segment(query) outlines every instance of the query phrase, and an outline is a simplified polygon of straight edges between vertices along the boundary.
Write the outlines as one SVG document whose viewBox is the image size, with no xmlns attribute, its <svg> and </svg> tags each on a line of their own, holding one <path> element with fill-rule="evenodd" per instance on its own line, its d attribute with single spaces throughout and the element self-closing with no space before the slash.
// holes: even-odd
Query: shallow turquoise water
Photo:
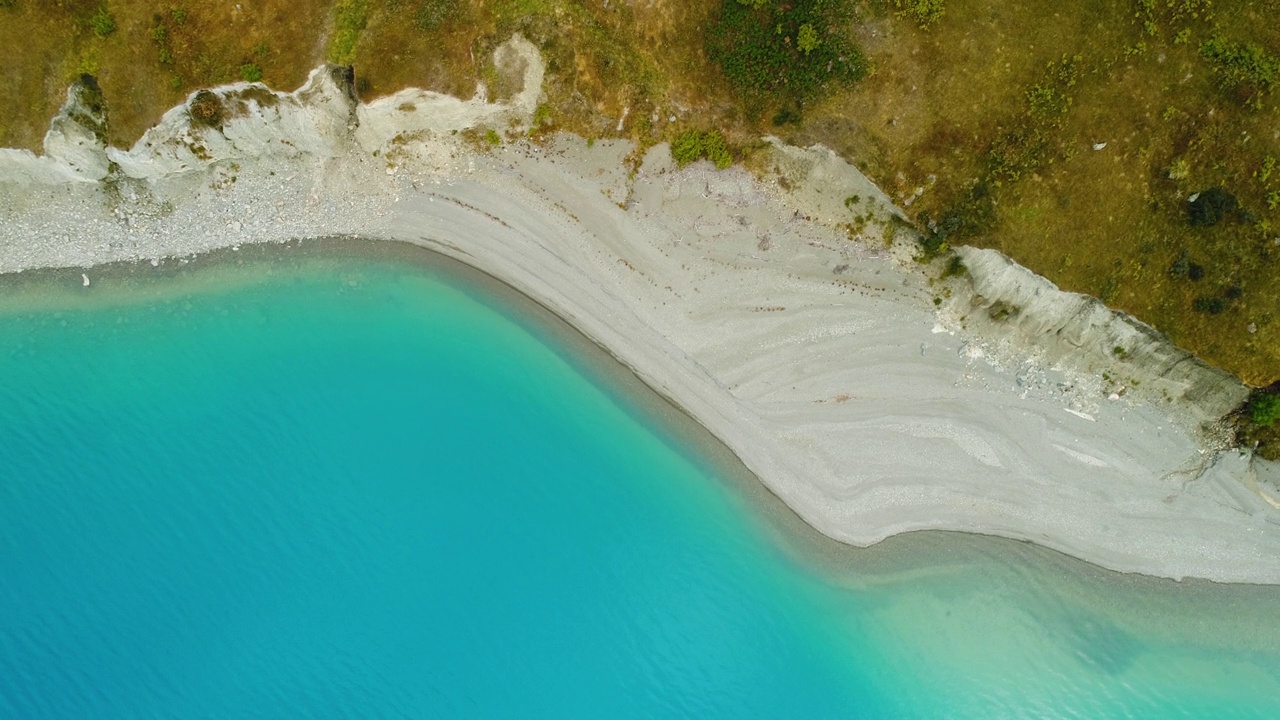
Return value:
<svg viewBox="0 0 1280 720">
<path fill-rule="evenodd" d="M 131 717 L 1280 717 L 1280 598 L 1273 589 L 1166 583 L 1116 576 L 1017 543 L 929 534 L 864 553 L 834 549 L 769 512 L 681 442 L 537 323 L 459 281 L 407 262 L 335 260 L 217 269 L 217 280 L 167 279 L 124 302 L 101 283 L 67 301 L 27 289 L 32 307 L 0 315 L 0 718 Z"/>
</svg>

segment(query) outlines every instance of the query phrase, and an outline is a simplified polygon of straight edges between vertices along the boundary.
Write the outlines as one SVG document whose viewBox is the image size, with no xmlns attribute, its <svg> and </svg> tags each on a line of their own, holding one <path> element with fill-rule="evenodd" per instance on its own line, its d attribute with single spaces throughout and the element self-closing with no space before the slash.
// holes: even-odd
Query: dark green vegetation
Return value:
<svg viewBox="0 0 1280 720">
<path fill-rule="evenodd" d="M 672 156 L 681 167 L 704 158 L 708 159 L 721 169 L 728 167 L 733 164 L 733 158 L 723 137 L 719 132 L 691 130 L 678 134 L 671 144 Z"/>
<path fill-rule="evenodd" d="M 1221 87 L 1236 96 L 1238 101 L 1254 109 L 1262 109 L 1264 96 L 1270 92 L 1273 86 L 1280 78 L 1280 60 L 1257 44 L 1233 42 L 1214 36 L 1200 46 L 1201 55 L 1211 64 Z"/>
<path fill-rule="evenodd" d="M 1251 422 L 1260 427 L 1272 427 L 1280 418 L 1280 395 L 1267 393 L 1269 394 L 1257 394 L 1251 401 L 1249 407 L 1249 415 Z"/>
<path fill-rule="evenodd" d="M 893 0 L 894 7 L 899 15 L 913 20 L 923 29 L 940 20 L 945 12 L 945 0 Z"/>
<path fill-rule="evenodd" d="M 1274 460 L 1280 460 L 1280 387 L 1273 387 L 1268 389 L 1255 391 L 1243 408 L 1238 412 L 1235 419 L 1238 443 L 1245 447 L 1254 447 L 1261 456 Z"/>
<path fill-rule="evenodd" d="M 729 0 L 722 3 L 719 16 L 711 25 L 707 35 L 707 56 L 719 66 L 732 89 L 749 111 L 770 107 L 787 109 L 820 97 L 835 86 L 848 85 L 864 77 L 870 68 L 862 52 L 838 27 L 847 20 L 851 4 L 842 0 L 795 0 L 781 4 L 764 0 Z"/>
</svg>

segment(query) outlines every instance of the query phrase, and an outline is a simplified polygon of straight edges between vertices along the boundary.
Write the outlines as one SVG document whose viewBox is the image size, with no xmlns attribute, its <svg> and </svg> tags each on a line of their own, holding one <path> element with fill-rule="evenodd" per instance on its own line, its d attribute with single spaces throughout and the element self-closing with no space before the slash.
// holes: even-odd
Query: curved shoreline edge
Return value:
<svg viewBox="0 0 1280 720">
<path fill-rule="evenodd" d="M 1226 373 L 1209 368 L 1146 327 L 1083 296 L 1065 293 L 991 250 L 961 249 L 970 277 L 936 284 L 911 260 L 912 240 L 884 241 L 896 210 L 874 185 L 828 150 L 771 143 L 762 177 L 700 163 L 677 170 L 662 145 L 649 151 L 633 173 L 625 162 L 632 145 L 559 136 L 542 146 L 513 140 L 485 153 L 471 129 L 524 132 L 541 97 L 542 67 L 536 48 L 517 36 L 498 49 L 524 68 L 524 89 L 508 102 L 488 103 L 483 87 L 470 101 L 413 89 L 360 105 L 343 68 L 321 67 L 293 94 L 242 83 L 191 96 L 127 151 L 105 146 L 101 100 L 89 79 L 74 85 L 45 142 L 45 155 L 0 149 L 0 273 L 43 267 L 85 267 L 119 261 L 181 262 L 191 254 L 248 243 L 343 235 L 406 241 L 429 247 L 492 275 L 560 315 L 723 441 L 763 483 L 815 529 L 841 542 L 866 547 L 894 534 L 927 528 L 996 535 L 1033 542 L 1113 570 L 1165 577 L 1280 585 L 1280 523 L 1274 466 L 1220 447 L 1202 427 L 1236 405 L 1248 390 Z M 868 222 L 850 239 L 848 198 L 855 196 Z M 191 108 L 215 100 L 213 123 Z"/>
</svg>

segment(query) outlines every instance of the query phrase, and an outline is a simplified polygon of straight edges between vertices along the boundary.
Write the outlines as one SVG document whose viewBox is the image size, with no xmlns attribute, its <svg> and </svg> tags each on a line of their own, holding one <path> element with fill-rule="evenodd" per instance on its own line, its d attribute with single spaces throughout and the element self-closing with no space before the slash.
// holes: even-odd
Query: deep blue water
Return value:
<svg viewBox="0 0 1280 720">
<path fill-rule="evenodd" d="M 275 270 L 221 268 L 220 282 L 165 280 L 164 292 L 110 295 L 110 283 L 0 314 L 0 718 L 372 717 L 1280 717 L 1280 646 L 1271 646 L 1280 598 L 1265 590 L 1184 590 L 1146 582 L 1072 575 L 1070 567 L 980 550 L 942 559 L 850 563 L 799 558 L 759 508 L 619 391 L 558 345 L 557 338 L 464 283 L 404 262 L 335 260 Z"/>
</svg>

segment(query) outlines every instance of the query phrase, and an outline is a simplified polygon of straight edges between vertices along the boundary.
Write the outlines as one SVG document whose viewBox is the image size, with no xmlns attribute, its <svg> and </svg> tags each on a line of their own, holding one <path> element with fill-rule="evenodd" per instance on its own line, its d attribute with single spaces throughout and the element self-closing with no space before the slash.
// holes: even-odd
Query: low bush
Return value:
<svg viewBox="0 0 1280 720">
<path fill-rule="evenodd" d="M 832 87 L 856 82 L 867 74 L 869 65 L 864 55 L 845 35 L 835 30 L 847 15 L 846 0 L 796 0 L 786 3 L 758 2 L 754 0 L 722 0 L 720 16 L 710 25 L 706 40 L 708 55 L 723 71 L 731 87 L 754 113 L 770 105 L 795 105 L 816 99 Z"/>
<path fill-rule="evenodd" d="M 1243 405 L 1234 414 L 1236 441 L 1240 447 L 1253 448 L 1259 457 L 1280 462 L 1280 387 L 1274 386 L 1254 391 Z"/>
<path fill-rule="evenodd" d="M 1197 263 L 1193 262 L 1189 253 L 1185 251 L 1173 262 L 1169 269 L 1169 275 L 1176 279 L 1188 279 L 1192 281 L 1198 281 L 1203 278 L 1205 271 L 1203 267 Z"/>
<path fill-rule="evenodd" d="M 263 77 L 263 72 L 260 66 L 255 63 L 247 63 L 240 66 L 240 74 L 243 80 L 247 82 L 260 82 Z"/>
<path fill-rule="evenodd" d="M 729 167 L 733 161 L 732 155 L 722 135 L 716 131 L 706 131 L 691 130 L 680 133 L 671 145 L 671 153 L 678 166 L 683 167 L 704 158 L 708 159 L 721 169 Z"/>
<path fill-rule="evenodd" d="M 116 24 L 113 16 L 110 14 L 105 5 L 99 7 L 96 13 L 89 19 L 89 26 L 97 37 L 102 38 L 106 38 L 116 31 Z"/>
<path fill-rule="evenodd" d="M 1274 394 L 1255 394 L 1249 403 L 1249 418 L 1252 423 L 1260 427 L 1272 427 L 1280 418 L 1280 395 Z"/>
<path fill-rule="evenodd" d="M 1248 106 L 1256 109 L 1261 107 L 1261 97 L 1270 91 L 1275 84 L 1280 81 L 1280 60 L 1257 44 L 1229 42 L 1217 36 L 1201 44 L 1200 55 L 1210 63 L 1221 87 L 1235 94 Z"/>
<path fill-rule="evenodd" d="M 989 232 L 996 226 L 997 218 L 991 184 L 980 182 L 941 212 L 936 221 L 925 211 L 917 218 L 926 231 L 920 235 L 919 243 L 923 252 L 922 260 L 930 260 L 946 252 L 953 243 L 977 237 Z"/>
<path fill-rule="evenodd" d="M 1204 190 L 1194 195 L 1187 203 L 1187 210 L 1190 224 L 1195 227 L 1207 227 L 1215 225 L 1238 208 L 1238 202 L 1235 196 L 1222 187 L 1218 186 Z"/>
<path fill-rule="evenodd" d="M 1195 311 L 1213 315 L 1221 314 L 1225 309 L 1226 305 L 1224 300 L 1218 297 L 1206 296 L 1200 296 L 1194 299 L 1192 306 Z"/>
<path fill-rule="evenodd" d="M 945 0 L 893 0 L 898 15 L 912 19 L 922 28 L 926 28 L 941 19 L 945 11 Z"/>
</svg>

